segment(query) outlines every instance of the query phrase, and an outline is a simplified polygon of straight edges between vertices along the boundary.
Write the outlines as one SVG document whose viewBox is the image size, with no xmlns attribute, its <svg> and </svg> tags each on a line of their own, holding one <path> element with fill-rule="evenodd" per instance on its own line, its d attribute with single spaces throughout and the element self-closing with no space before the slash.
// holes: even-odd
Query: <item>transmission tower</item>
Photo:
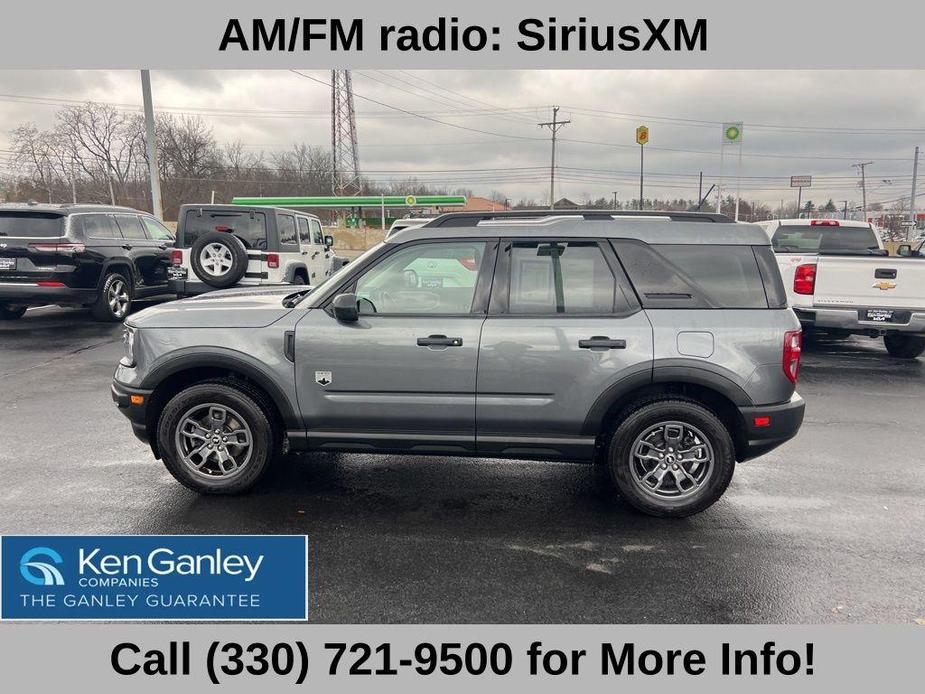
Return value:
<svg viewBox="0 0 925 694">
<path fill-rule="evenodd" d="M 353 195 L 359 193 L 361 184 L 359 166 L 356 121 L 350 70 L 331 70 L 331 133 L 332 155 L 332 190 L 335 195 Z"/>
</svg>

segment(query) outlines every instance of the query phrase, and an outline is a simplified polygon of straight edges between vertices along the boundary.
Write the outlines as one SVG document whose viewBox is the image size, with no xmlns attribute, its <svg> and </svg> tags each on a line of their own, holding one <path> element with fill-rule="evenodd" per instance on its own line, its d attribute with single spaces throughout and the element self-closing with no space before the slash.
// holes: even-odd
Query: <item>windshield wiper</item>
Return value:
<svg viewBox="0 0 925 694">
<path fill-rule="evenodd" d="M 283 299 L 282 304 L 285 308 L 293 308 L 306 296 L 315 288 L 307 288 L 288 295 Z"/>
</svg>

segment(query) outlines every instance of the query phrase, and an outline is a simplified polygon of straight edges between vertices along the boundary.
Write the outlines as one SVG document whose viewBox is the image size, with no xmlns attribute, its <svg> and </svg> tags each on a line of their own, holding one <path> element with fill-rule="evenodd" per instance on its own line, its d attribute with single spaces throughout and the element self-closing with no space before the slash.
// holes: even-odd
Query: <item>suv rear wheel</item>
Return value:
<svg viewBox="0 0 925 694">
<path fill-rule="evenodd" d="M 19 306 L 6 304 L 2 304 L 0 307 L 0 320 L 15 320 L 21 318 L 25 313 L 28 307 L 24 306 Z"/>
<path fill-rule="evenodd" d="M 273 432 L 269 417 L 257 400 L 238 388 L 222 383 L 211 382 L 192 386 L 175 395 L 166 405 L 160 417 L 157 428 L 158 444 L 167 470 L 183 485 L 202 494 L 237 494 L 252 488 L 268 469 L 273 453 Z"/>
<path fill-rule="evenodd" d="M 665 399 L 647 403 L 634 410 L 619 424 L 610 442 L 608 459 L 611 476 L 623 498 L 638 510 L 654 516 L 681 517 L 700 512 L 714 503 L 725 491 L 731 479 L 735 463 L 733 443 L 729 431 L 711 411 L 691 401 L 676 399 Z"/>
<path fill-rule="evenodd" d="M 884 344 L 889 354 L 894 357 L 905 359 L 914 359 L 921 355 L 925 350 L 925 336 L 897 334 L 889 334 L 884 336 Z"/>
<path fill-rule="evenodd" d="M 100 321 L 122 321 L 128 314 L 131 308 L 132 296 L 132 289 L 131 282 L 122 274 L 114 272 L 106 276 L 99 295 L 91 310 L 94 318 Z"/>
</svg>

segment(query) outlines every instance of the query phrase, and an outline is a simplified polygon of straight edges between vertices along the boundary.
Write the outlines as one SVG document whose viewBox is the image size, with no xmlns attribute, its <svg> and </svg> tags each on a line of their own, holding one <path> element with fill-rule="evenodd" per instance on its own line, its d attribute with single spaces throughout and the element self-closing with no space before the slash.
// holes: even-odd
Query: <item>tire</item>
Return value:
<svg viewBox="0 0 925 694">
<path fill-rule="evenodd" d="M 884 335 L 884 344 L 889 354 L 894 357 L 904 359 L 914 359 L 921 355 L 925 350 L 925 336 L 915 335 L 893 334 Z"/>
<path fill-rule="evenodd" d="M 296 285 L 306 285 L 307 283 L 304 275 L 301 271 L 294 274 L 291 284 Z"/>
<path fill-rule="evenodd" d="M 0 306 L 0 320 L 16 320 L 22 317 L 26 313 L 27 307 L 25 306 L 20 306 L 5 304 Z"/>
<path fill-rule="evenodd" d="M 274 428 L 267 410 L 267 406 L 256 393 L 245 392 L 246 388 L 229 385 L 227 381 L 202 383 L 188 387 L 173 397 L 162 411 L 157 427 L 158 446 L 165 466 L 176 480 L 188 488 L 201 494 L 222 495 L 240 494 L 251 489 L 269 469 L 275 452 Z M 204 422 L 220 432 L 207 441 L 198 432 L 192 436 L 184 435 L 183 431 L 197 431 L 188 421 Z M 243 429 L 249 434 L 249 447 L 230 445 L 222 442 L 222 436 L 229 440 Z M 216 410 L 224 410 L 224 424 L 212 418 Z M 214 448 L 203 450 L 203 455 L 195 453 L 198 448 L 209 445 Z M 232 463 L 221 459 L 221 455 L 230 456 Z M 198 462 L 200 470 L 194 469 Z"/>
<path fill-rule="evenodd" d="M 692 401 L 680 399 L 662 399 L 644 403 L 634 409 L 619 423 L 610 441 L 607 458 L 612 480 L 623 498 L 636 509 L 649 515 L 661 517 L 684 517 L 703 511 L 720 498 L 730 483 L 735 465 L 733 441 L 727 428 L 711 411 Z M 702 458 L 711 454 L 711 463 L 688 458 L 686 467 L 683 461 L 672 461 L 671 457 L 684 448 L 690 449 L 698 439 L 707 446 L 692 454 Z M 662 462 L 636 458 L 636 453 L 656 457 L 660 448 L 664 457 Z M 670 446 L 665 431 L 673 438 L 682 431 L 681 446 Z M 642 439 L 651 442 L 647 446 Z"/>
<path fill-rule="evenodd" d="M 245 274 L 248 263 L 247 251 L 239 238 L 227 232 L 212 231 L 201 236 L 193 243 L 190 253 L 190 261 L 194 274 L 207 285 L 220 289 L 234 286 Z"/>
<path fill-rule="evenodd" d="M 106 275 L 96 302 L 91 306 L 91 312 L 94 319 L 98 321 L 110 322 L 121 321 L 127 316 L 131 309 L 133 290 L 131 281 L 123 274 L 117 272 L 113 272 Z"/>
</svg>

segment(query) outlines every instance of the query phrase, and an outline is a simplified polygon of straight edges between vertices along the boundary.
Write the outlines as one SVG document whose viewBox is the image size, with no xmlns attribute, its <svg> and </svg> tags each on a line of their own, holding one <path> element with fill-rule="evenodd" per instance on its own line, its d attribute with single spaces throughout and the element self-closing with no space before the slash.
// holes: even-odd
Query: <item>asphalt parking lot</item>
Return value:
<svg viewBox="0 0 925 694">
<path fill-rule="evenodd" d="M 807 402 L 807 417 L 799 437 L 763 458 L 739 466 L 726 496 L 708 511 L 687 520 L 660 520 L 638 515 L 618 500 L 604 474 L 586 466 L 503 461 L 330 454 L 289 457 L 252 495 L 236 498 L 201 498 L 177 484 L 132 433 L 110 400 L 109 381 L 121 353 L 120 326 L 92 323 L 84 312 L 44 307 L 29 311 L 21 321 L 0 323 L 0 531 L 6 534 L 209 533 L 304 533 L 310 536 L 315 557 L 312 620 L 326 622 L 708 622 L 820 623 L 911 622 L 925 618 L 925 455 L 922 451 L 925 407 L 925 359 L 905 363 L 888 357 L 881 342 L 862 338 L 811 345 L 805 351 L 799 389 Z"/>
</svg>

